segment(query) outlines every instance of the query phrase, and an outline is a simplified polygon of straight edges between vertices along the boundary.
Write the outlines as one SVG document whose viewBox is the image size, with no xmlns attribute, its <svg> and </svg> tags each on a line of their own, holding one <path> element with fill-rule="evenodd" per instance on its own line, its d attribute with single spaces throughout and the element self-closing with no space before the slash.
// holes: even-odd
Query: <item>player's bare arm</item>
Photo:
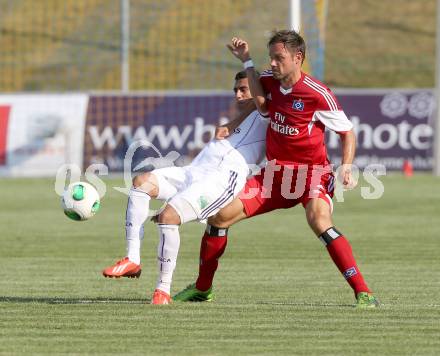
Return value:
<svg viewBox="0 0 440 356">
<path fill-rule="evenodd" d="M 339 134 L 341 140 L 342 146 L 342 163 L 341 161 L 342 166 L 341 177 L 343 185 L 350 189 L 355 187 L 356 183 L 353 178 L 352 173 L 352 164 L 354 159 L 356 147 L 356 138 L 353 129 L 347 132 Z"/>
<path fill-rule="evenodd" d="M 242 100 L 239 104 L 239 109 L 237 115 L 229 122 L 223 125 L 216 127 L 215 135 L 215 139 L 219 139 L 218 140 L 227 138 L 255 109 L 256 111 L 256 107 L 253 99 Z"/>
<path fill-rule="evenodd" d="M 259 76 L 255 69 L 253 65 L 246 68 L 247 77 L 249 81 L 249 87 L 258 111 L 264 115 L 268 113 L 266 98 L 266 96 L 259 80 Z M 234 56 L 244 63 L 251 60 L 248 43 L 242 39 L 237 37 L 232 37 L 231 44 L 227 44 L 228 48 Z"/>
</svg>

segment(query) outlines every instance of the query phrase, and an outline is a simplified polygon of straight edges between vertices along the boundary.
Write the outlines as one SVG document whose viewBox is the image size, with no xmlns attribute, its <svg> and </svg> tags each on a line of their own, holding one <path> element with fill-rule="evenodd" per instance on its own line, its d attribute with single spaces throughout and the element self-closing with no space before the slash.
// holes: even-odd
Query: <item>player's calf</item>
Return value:
<svg viewBox="0 0 440 356">
<path fill-rule="evenodd" d="M 358 267 L 352 251 L 351 245 L 348 241 L 335 227 L 331 227 L 322 233 L 319 238 L 327 248 L 330 256 L 346 280 L 352 288 L 356 296 L 362 293 L 371 293 Z"/>
<path fill-rule="evenodd" d="M 157 278 L 156 290 L 160 290 L 168 295 L 170 295 L 171 286 L 173 273 L 175 269 L 180 245 L 179 225 L 175 224 L 158 223 L 159 242 L 157 250 L 158 280 Z M 168 221 L 162 218 L 161 221 Z"/>
<path fill-rule="evenodd" d="M 320 198 L 312 199 L 307 203 L 306 210 L 306 216 L 308 224 L 317 236 L 320 236 L 321 233 L 325 231 L 333 225 L 331 217 L 331 208 L 328 202 Z"/>
<path fill-rule="evenodd" d="M 215 273 L 218 267 L 218 261 L 226 249 L 228 229 L 221 228 L 207 224 L 207 226 L 201 242 L 200 254 L 199 275 L 195 285 L 198 291 L 210 291 Z"/>
</svg>

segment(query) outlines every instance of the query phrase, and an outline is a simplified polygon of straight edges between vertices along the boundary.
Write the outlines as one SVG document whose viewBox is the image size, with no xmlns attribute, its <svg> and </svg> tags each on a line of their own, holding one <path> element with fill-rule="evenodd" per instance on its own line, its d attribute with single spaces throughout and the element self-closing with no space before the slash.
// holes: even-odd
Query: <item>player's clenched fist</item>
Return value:
<svg viewBox="0 0 440 356">
<path fill-rule="evenodd" d="M 244 62 L 250 59 L 249 46 L 247 42 L 242 39 L 237 37 L 233 37 L 231 41 L 231 44 L 227 44 L 228 49 L 230 50 L 232 54 L 243 62 Z"/>
<path fill-rule="evenodd" d="M 216 127 L 215 134 L 215 139 L 220 140 L 227 138 L 230 134 L 229 126 L 225 125 L 223 126 Z"/>
<path fill-rule="evenodd" d="M 341 181 L 345 190 L 351 190 L 355 188 L 357 184 L 356 180 L 353 176 L 352 170 L 350 164 L 344 164 L 338 169 L 339 173 L 339 178 Z"/>
</svg>

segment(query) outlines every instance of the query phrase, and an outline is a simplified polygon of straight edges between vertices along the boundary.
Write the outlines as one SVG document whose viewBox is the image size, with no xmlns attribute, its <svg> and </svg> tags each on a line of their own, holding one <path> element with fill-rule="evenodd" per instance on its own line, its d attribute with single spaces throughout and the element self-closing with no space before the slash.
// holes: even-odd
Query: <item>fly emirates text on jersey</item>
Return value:
<svg viewBox="0 0 440 356">
<path fill-rule="evenodd" d="M 291 136 L 295 136 L 299 134 L 299 129 L 286 124 L 284 124 L 285 118 L 285 116 L 280 113 L 276 112 L 275 113 L 275 121 L 271 120 L 270 125 L 272 130 L 273 130 L 282 134 Z"/>
</svg>

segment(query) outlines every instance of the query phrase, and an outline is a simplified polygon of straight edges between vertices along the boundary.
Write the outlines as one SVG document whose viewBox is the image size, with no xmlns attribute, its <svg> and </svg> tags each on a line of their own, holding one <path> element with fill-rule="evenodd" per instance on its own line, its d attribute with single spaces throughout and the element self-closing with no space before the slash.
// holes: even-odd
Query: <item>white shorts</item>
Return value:
<svg viewBox="0 0 440 356">
<path fill-rule="evenodd" d="M 171 167 L 158 169 L 151 172 L 158 179 L 159 193 L 157 199 L 164 200 L 176 210 L 180 218 L 182 224 L 190 221 L 207 219 L 209 217 L 214 215 L 223 207 L 232 201 L 244 187 L 246 181 L 246 177 L 240 175 L 236 172 L 228 170 L 207 170 L 203 168 L 195 166 L 188 166 L 184 167 Z"/>
</svg>

